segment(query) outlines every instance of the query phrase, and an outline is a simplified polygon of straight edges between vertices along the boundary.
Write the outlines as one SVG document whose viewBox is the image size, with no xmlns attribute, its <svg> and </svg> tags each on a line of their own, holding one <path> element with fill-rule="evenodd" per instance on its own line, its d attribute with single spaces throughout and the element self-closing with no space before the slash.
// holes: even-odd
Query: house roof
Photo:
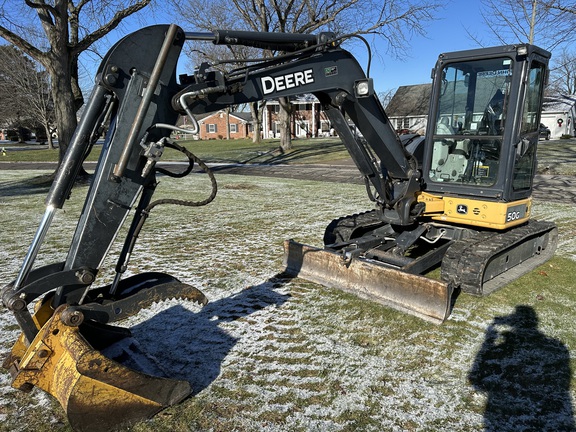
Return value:
<svg viewBox="0 0 576 432">
<path fill-rule="evenodd" d="M 430 97 L 432 88 L 432 84 L 421 84 L 417 85 L 400 86 L 390 101 L 386 108 L 387 115 L 390 117 L 401 117 L 424 116 L 428 114 Z"/>
<path fill-rule="evenodd" d="M 239 120 L 243 123 L 247 123 L 251 121 L 252 117 L 250 112 L 230 112 L 230 116 L 235 118 Z M 195 116 L 199 123 L 204 123 L 208 119 L 213 116 L 218 115 L 225 112 L 224 110 L 218 110 L 220 111 L 210 113 L 206 113 Z"/>
<path fill-rule="evenodd" d="M 289 97 L 289 102 L 293 104 L 298 104 L 317 103 L 318 99 L 312 94 L 307 93 L 307 94 L 298 95 Z M 274 105 L 279 105 L 279 101 L 276 99 L 269 99 L 268 101 L 267 99 L 267 104 Z"/>
<path fill-rule="evenodd" d="M 252 114 L 249 112 L 234 112 L 230 114 L 246 122 L 251 122 L 252 120 Z"/>
<path fill-rule="evenodd" d="M 576 105 L 576 95 L 561 95 L 559 96 L 551 97 L 546 99 L 543 104 L 543 112 L 566 112 L 572 110 Z"/>
</svg>

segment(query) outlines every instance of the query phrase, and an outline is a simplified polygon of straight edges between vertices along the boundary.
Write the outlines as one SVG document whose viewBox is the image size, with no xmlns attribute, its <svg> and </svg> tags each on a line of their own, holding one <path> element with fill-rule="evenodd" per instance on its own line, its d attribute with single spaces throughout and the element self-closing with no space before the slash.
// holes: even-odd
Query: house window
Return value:
<svg viewBox="0 0 576 432">
<path fill-rule="evenodd" d="M 312 104 L 308 103 L 298 103 L 296 106 L 296 111 L 311 111 L 312 109 Z"/>
<path fill-rule="evenodd" d="M 403 122 L 402 128 L 407 129 L 410 127 L 410 120 L 409 118 L 405 118 L 404 117 Z"/>
<path fill-rule="evenodd" d="M 206 127 L 206 132 L 209 133 L 216 133 L 217 131 L 217 125 L 215 124 L 207 124 Z"/>
<path fill-rule="evenodd" d="M 237 133 L 238 131 L 238 125 L 234 123 L 230 124 L 230 132 L 233 133 Z"/>
</svg>

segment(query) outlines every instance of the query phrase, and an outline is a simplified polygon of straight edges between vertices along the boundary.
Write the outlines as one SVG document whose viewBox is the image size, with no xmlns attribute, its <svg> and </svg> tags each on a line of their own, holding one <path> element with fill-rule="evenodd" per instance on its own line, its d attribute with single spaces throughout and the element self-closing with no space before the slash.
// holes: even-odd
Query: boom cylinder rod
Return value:
<svg viewBox="0 0 576 432">
<path fill-rule="evenodd" d="M 185 39 L 187 40 L 204 41 L 215 41 L 216 37 L 214 33 L 202 32 L 185 32 Z"/>
<path fill-rule="evenodd" d="M 147 111 L 149 107 L 159 81 L 172 45 L 177 35 L 179 27 L 171 23 L 166 34 L 166 35 L 150 77 L 148 85 L 141 100 L 133 123 L 127 137 L 122 153 L 118 162 L 114 168 L 113 175 L 117 178 L 122 177 L 127 165 L 132 152 L 132 148 L 139 134 Z"/>
<path fill-rule="evenodd" d="M 246 31 L 228 30 L 216 29 L 212 33 L 192 32 L 186 32 L 184 37 L 188 40 L 210 41 L 217 45 L 235 45 L 248 46 L 266 49 L 288 51 L 294 51 L 316 45 L 334 37 L 333 33 L 308 34 Z"/>
<path fill-rule="evenodd" d="M 56 210 L 55 206 L 48 205 L 32 242 L 26 255 L 22 266 L 14 284 L 13 290 L 17 291 L 21 286 L 28 276 L 44 239 L 49 228 Z"/>
</svg>

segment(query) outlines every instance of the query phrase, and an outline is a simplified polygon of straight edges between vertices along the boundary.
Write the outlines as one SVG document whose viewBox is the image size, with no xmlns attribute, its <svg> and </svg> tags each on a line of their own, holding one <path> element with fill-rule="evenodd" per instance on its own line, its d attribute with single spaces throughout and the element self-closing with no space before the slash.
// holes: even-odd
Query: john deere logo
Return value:
<svg viewBox="0 0 576 432">
<path fill-rule="evenodd" d="M 468 207 L 466 205 L 460 204 L 459 203 L 456 210 L 458 214 L 467 214 L 468 212 Z"/>
<path fill-rule="evenodd" d="M 299 71 L 275 77 L 266 76 L 261 78 L 262 89 L 264 94 L 269 94 L 275 92 L 283 91 L 313 83 L 315 82 L 312 68 L 303 71 Z"/>
</svg>

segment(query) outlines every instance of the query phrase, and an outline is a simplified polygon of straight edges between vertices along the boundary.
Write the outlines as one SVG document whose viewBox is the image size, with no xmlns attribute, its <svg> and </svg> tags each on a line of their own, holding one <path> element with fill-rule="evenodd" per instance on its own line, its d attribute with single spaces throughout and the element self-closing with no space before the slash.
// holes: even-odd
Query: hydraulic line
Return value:
<svg viewBox="0 0 576 432">
<path fill-rule="evenodd" d="M 152 209 L 160 205 L 170 204 L 188 207 L 198 207 L 207 205 L 215 199 L 218 190 L 215 176 L 208 166 L 201 160 L 185 148 L 171 141 L 166 141 L 165 145 L 183 153 L 188 157 L 189 163 L 188 167 L 184 172 L 176 173 L 170 171 L 159 167 L 155 167 L 155 171 L 171 177 L 180 178 L 189 174 L 192 170 L 195 162 L 208 176 L 211 183 L 211 192 L 209 196 L 203 200 L 198 201 L 175 199 L 160 199 L 152 202 L 136 215 L 133 225 L 130 230 L 131 232 L 128 237 L 121 252 L 116 265 L 116 275 L 110 289 L 110 294 L 114 295 L 123 273 L 126 271 L 129 260 L 136 243 L 138 237 Z M 169 125 L 158 124 L 154 127 L 164 127 Z"/>
</svg>

